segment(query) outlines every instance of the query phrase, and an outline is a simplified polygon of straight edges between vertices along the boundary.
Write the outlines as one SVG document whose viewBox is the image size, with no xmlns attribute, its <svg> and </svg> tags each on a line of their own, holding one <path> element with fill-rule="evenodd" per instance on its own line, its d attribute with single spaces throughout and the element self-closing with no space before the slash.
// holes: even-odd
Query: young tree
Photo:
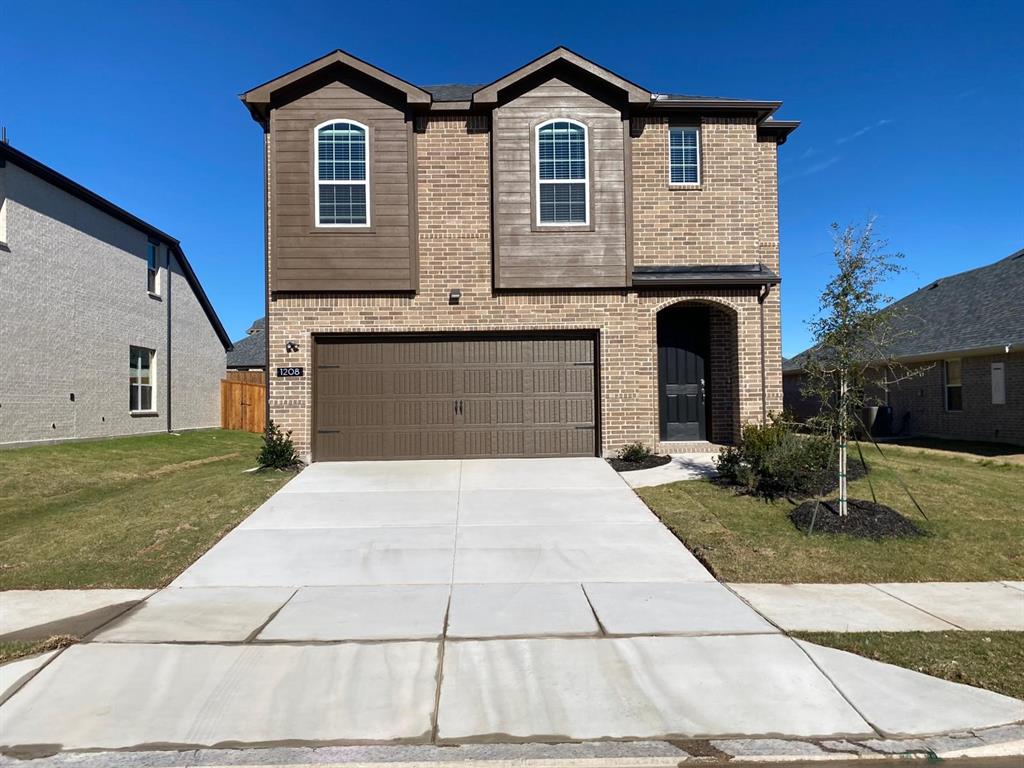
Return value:
<svg viewBox="0 0 1024 768">
<path fill-rule="evenodd" d="M 832 225 L 837 272 L 820 293 L 818 316 L 808 323 L 815 342 L 805 364 L 805 382 L 801 393 L 820 402 L 820 412 L 810 422 L 834 437 L 838 443 L 839 515 L 848 515 L 847 470 L 848 461 L 847 448 L 848 439 L 860 421 L 860 413 L 865 406 L 882 402 L 879 395 L 887 386 L 904 377 L 901 366 L 891 357 L 890 349 L 899 334 L 891 326 L 897 311 L 889 305 L 893 299 L 881 292 L 882 283 L 904 269 L 900 263 L 904 254 L 887 252 L 887 242 L 874 236 L 874 218 L 861 227 Z"/>
</svg>

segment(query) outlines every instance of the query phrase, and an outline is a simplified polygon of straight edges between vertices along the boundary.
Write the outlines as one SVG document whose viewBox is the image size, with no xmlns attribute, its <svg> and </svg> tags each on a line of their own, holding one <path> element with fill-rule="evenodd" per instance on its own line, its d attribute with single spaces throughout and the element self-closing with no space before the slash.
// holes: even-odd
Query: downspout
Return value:
<svg viewBox="0 0 1024 768">
<path fill-rule="evenodd" d="M 169 245 L 167 251 L 166 286 L 166 385 L 166 414 L 167 424 L 166 428 L 168 433 L 173 432 L 172 423 L 172 312 L 171 308 L 172 294 L 172 277 L 173 251 Z"/>
<path fill-rule="evenodd" d="M 758 295 L 760 330 L 760 364 L 761 386 L 762 414 L 762 424 L 767 423 L 767 390 L 766 367 L 765 316 L 764 303 L 770 292 L 770 284 L 767 283 L 761 286 Z"/>
</svg>

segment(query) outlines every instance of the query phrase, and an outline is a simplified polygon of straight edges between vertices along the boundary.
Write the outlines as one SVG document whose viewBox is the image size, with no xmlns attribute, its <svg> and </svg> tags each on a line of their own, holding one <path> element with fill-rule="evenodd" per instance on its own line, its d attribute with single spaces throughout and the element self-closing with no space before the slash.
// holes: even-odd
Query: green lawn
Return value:
<svg viewBox="0 0 1024 768">
<path fill-rule="evenodd" d="M 259 435 L 230 431 L 200 431 L 178 435 L 162 434 L 6 450 L 0 451 L 0 589 L 36 589 L 106 587 L 157 587 L 165 585 L 282 485 L 292 474 L 243 472 L 254 466 L 261 440 Z"/>
<path fill-rule="evenodd" d="M 987 689 L 1018 698 L 1024 698 L 1024 632 L 958 632 L 860 633 L 793 633 L 798 637 L 814 643 L 852 652 L 865 657 L 889 663 L 948 680 Z"/>
<path fill-rule="evenodd" d="M 872 541 L 820 534 L 807 536 L 797 531 L 787 517 L 791 504 L 784 500 L 771 503 L 739 494 L 708 481 L 690 481 L 640 490 L 641 497 L 684 543 L 724 582 L 841 582 L 1024 579 L 1024 506 L 1021 502 L 1021 490 L 1024 486 L 1024 467 L 893 446 L 885 446 L 886 460 L 869 456 L 870 477 L 880 501 L 894 507 L 926 529 L 932 535 L 916 540 Z M 897 480 L 897 473 L 912 491 L 930 519 L 926 521 L 917 513 Z M 871 499 L 867 478 L 851 483 L 851 497 Z"/>
</svg>

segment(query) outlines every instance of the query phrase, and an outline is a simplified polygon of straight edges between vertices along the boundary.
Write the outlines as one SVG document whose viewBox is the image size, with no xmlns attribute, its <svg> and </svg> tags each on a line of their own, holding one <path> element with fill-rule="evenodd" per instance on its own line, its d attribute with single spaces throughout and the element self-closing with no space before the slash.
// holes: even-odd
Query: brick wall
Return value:
<svg viewBox="0 0 1024 768">
<path fill-rule="evenodd" d="M 1016 442 L 1024 445 L 1024 351 L 1007 354 L 962 358 L 962 411 L 948 412 L 945 407 L 944 371 L 942 361 L 916 366 L 921 374 L 890 389 L 889 402 L 894 411 L 894 429 L 899 430 L 907 417 L 909 434 L 971 440 Z M 1005 374 L 1006 404 L 992 404 L 991 382 L 991 363 L 1004 362 Z"/>
<path fill-rule="evenodd" d="M 602 450 L 607 453 L 628 442 L 658 443 L 656 321 L 658 310 L 684 300 L 703 302 L 714 309 L 711 321 L 716 340 L 732 335 L 736 345 L 712 354 L 712 365 L 731 389 L 715 398 L 715 420 L 732 426 L 730 435 L 712 435 L 716 439 L 734 438 L 740 422 L 762 418 L 761 315 L 756 289 L 635 291 L 623 289 L 573 292 L 493 293 L 491 277 L 489 134 L 467 132 L 464 117 L 430 117 L 425 132 L 416 136 L 420 287 L 416 296 L 301 294 L 272 295 L 268 319 L 271 373 L 277 366 L 305 366 L 311 373 L 313 334 L 339 332 L 454 331 L 592 329 L 600 331 Z M 290 431 L 300 452 L 308 455 L 310 447 L 312 376 L 293 379 L 269 378 L 270 417 Z M 765 370 L 769 411 L 781 408 L 780 352 L 777 291 L 763 304 L 769 362 Z M 709 235 L 698 237 L 688 248 L 701 263 L 751 260 Z M 751 125 L 723 123 L 723 131 L 745 135 L 753 146 L 743 154 L 751 179 L 743 183 L 754 189 L 763 157 Z M 655 176 L 634 171 L 637 205 L 656 204 L 652 183 L 664 197 L 670 192 L 652 180 Z M 735 242 L 758 248 L 760 204 L 752 194 L 751 230 L 740 226 Z M 679 249 L 662 240 L 647 242 L 648 263 L 654 263 L 656 248 L 660 249 L 659 263 L 679 263 Z M 724 227 L 734 214 L 722 207 L 700 214 L 708 231 Z M 463 292 L 460 305 L 448 304 L 448 292 L 455 287 Z M 299 342 L 297 353 L 285 352 L 285 341 Z M 274 172 L 268 144 L 268 167 Z M 680 214 L 660 214 L 674 220 Z"/>
<path fill-rule="evenodd" d="M 225 352 L 197 298 L 177 266 L 167 273 L 167 246 L 160 247 L 159 298 L 147 294 L 147 235 L 9 162 L 1 169 L 7 200 L 8 251 L 0 251 L 0 444 L 74 439 L 159 432 L 167 430 L 167 302 L 170 295 L 173 330 L 172 427 L 178 429 L 219 426 L 219 380 L 224 370 Z M 129 409 L 129 346 L 154 349 L 153 414 L 132 415 Z"/>
</svg>

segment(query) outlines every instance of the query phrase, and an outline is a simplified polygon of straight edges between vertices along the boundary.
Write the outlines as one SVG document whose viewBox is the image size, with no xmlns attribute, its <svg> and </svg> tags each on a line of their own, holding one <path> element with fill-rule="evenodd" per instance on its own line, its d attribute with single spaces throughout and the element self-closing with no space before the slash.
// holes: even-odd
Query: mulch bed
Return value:
<svg viewBox="0 0 1024 768">
<path fill-rule="evenodd" d="M 618 472 L 625 472 L 652 468 L 664 465 L 671 461 L 671 456 L 663 456 L 653 455 L 640 462 L 634 462 L 626 461 L 616 458 L 607 459 L 608 463 Z"/>
<path fill-rule="evenodd" d="M 860 538 L 877 539 L 922 537 L 928 534 L 912 521 L 888 506 L 865 500 L 850 499 L 848 503 L 848 514 L 845 518 L 838 515 L 838 499 L 817 501 L 811 500 L 805 501 L 794 508 L 788 516 L 799 531 L 808 532 L 813 518 L 813 533 L 845 534 Z"/>
</svg>

